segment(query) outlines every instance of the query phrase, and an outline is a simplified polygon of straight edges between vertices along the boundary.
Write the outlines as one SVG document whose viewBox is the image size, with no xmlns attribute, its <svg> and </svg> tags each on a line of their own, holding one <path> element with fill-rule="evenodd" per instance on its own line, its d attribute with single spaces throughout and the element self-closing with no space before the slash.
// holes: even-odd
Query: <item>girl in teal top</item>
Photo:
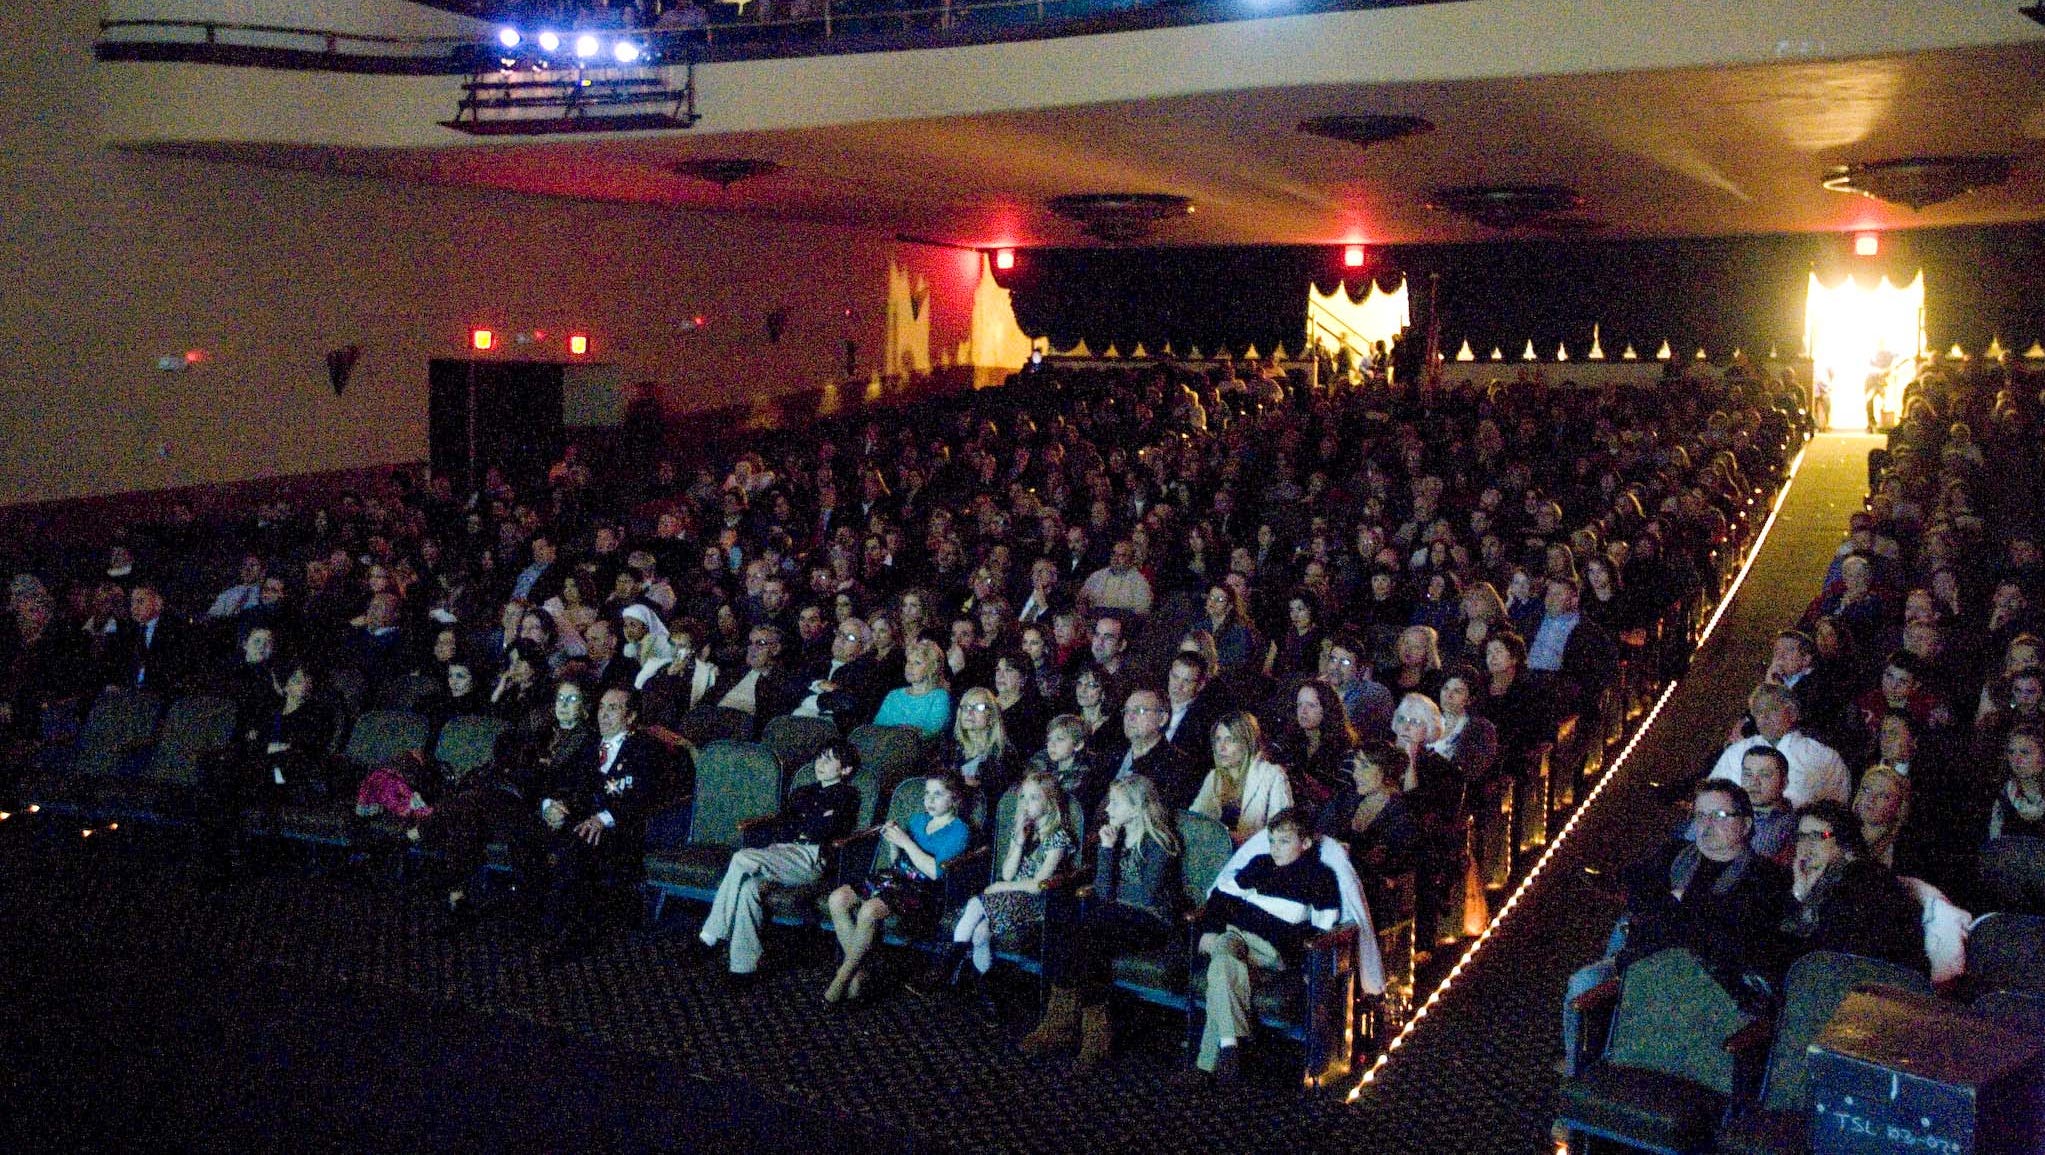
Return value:
<svg viewBox="0 0 2045 1155">
<path fill-rule="evenodd" d="M 895 861 L 888 870 L 855 886 L 842 886 L 832 893 L 827 904 L 845 958 L 824 995 L 827 1004 L 858 997 L 864 977 L 864 966 L 886 920 L 897 914 L 909 919 L 934 917 L 943 904 L 942 878 L 944 863 L 965 851 L 971 838 L 967 823 L 956 812 L 966 790 L 956 776 L 940 772 L 925 779 L 923 812 L 912 817 L 906 826 L 891 822 L 882 827 L 881 836 L 895 849 Z"/>
</svg>

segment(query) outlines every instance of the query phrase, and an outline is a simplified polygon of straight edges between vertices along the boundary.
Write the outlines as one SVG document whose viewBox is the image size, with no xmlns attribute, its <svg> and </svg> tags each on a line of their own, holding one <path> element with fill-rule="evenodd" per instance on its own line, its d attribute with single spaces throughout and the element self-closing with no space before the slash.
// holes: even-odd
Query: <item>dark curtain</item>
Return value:
<svg viewBox="0 0 2045 1155">
<path fill-rule="evenodd" d="M 1851 234 L 1833 233 L 1660 240 L 1515 241 L 1480 244 L 1371 246 L 1362 269 L 1341 266 L 1342 246 L 1272 246 L 1153 249 L 1043 249 L 1018 251 L 1016 267 L 996 276 L 1013 293 L 1018 320 L 1025 332 L 1065 349 L 1083 339 L 1096 353 L 1113 344 L 1128 354 L 1139 341 L 1156 354 L 1169 342 L 1176 352 L 1300 347 L 1305 329 L 1305 284 L 1330 292 L 1339 281 L 1359 296 L 1372 278 L 1389 290 L 1408 277 L 1416 332 L 1427 328 L 1431 283 L 1446 356 L 1467 339 L 1481 359 L 1495 346 L 1516 360 L 1530 338 L 1544 360 L 1565 342 L 1573 358 L 1587 354 L 1596 324 L 1607 356 L 1615 359 L 1630 342 L 1645 359 L 1666 339 L 1681 358 L 1702 347 L 1717 359 L 1739 347 L 1755 355 L 1795 356 L 1801 349 L 1806 281 L 1813 270 L 1828 284 L 1849 275 L 1870 283 L 1885 274 L 1902 284 L 1922 268 L 1927 280 L 1927 333 L 1932 346 L 1980 350 L 1995 336 L 2015 353 L 2045 336 L 2045 224 L 1885 231 L 1876 257 L 1854 257 Z"/>
</svg>

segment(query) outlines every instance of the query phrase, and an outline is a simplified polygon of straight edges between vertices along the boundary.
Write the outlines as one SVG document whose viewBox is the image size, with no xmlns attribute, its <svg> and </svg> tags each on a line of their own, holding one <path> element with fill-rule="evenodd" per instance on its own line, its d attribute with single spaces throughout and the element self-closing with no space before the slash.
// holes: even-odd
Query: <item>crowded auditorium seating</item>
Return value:
<svg viewBox="0 0 2045 1155">
<path fill-rule="evenodd" d="M 1907 393 L 1902 420 L 1868 459 L 1868 490 L 1805 613 L 1777 637 L 1768 669 L 1756 672 L 1751 716 L 1735 720 L 1746 734 L 1713 764 L 1698 803 L 1749 802 L 1754 853 L 1789 866 L 1794 887 L 1782 899 L 1781 922 L 1724 933 L 1753 936 L 1738 952 L 1691 939 L 1663 953 L 1705 955 L 1750 1024 L 1723 1044 L 1738 1076 L 1703 1079 L 1613 1041 L 1632 1015 L 1671 1016 L 1692 994 L 1646 991 L 1655 978 L 1623 951 L 1578 973 L 1598 985 L 1571 988 L 1570 1013 L 1584 1015 L 1557 1119 L 1558 1131 L 1652 1150 L 1803 1151 L 1810 1141 L 1809 1045 L 1854 989 L 1938 991 L 1936 1008 L 1967 1003 L 1980 1018 L 2035 1026 L 2035 962 L 2044 947 L 2045 862 L 2036 851 L 2045 796 L 2041 781 L 2036 618 L 2041 577 L 2035 495 L 2038 377 L 1992 365 L 1931 367 Z M 1614 942 L 1667 924 L 1638 893 L 1629 893 L 1630 926 Z M 1766 755 L 1755 769 L 1754 745 L 1782 752 L 1786 773 L 1770 785 Z M 1765 852 L 1760 834 L 1772 815 L 1782 833 Z M 1727 821 L 1720 810 L 1692 826 L 1700 850 L 1707 824 Z M 1719 1055 L 1715 1040 L 1698 1038 L 1694 1045 Z"/>
<path fill-rule="evenodd" d="M 647 889 L 657 923 L 673 900 L 709 902 L 726 858 L 813 773 L 815 752 L 842 733 L 859 753 L 860 830 L 837 859 L 844 882 L 890 865 L 873 810 L 905 825 L 920 805 L 921 775 L 945 761 L 998 817 L 1036 744 L 1010 746 L 1005 736 L 1090 707 L 1073 697 L 1084 670 L 1111 694 L 1076 766 L 1077 831 L 1094 830 L 1105 786 L 1136 753 L 1115 719 L 1132 693 L 1154 692 L 1163 714 L 1205 719 L 1173 739 L 1184 909 L 1197 908 L 1236 843 L 1246 779 L 1231 779 L 1213 723 L 1234 709 L 1254 715 L 1267 748 L 1230 753 L 1244 765 L 1285 754 L 1284 796 L 1314 810 L 1350 792 L 1352 746 L 1394 744 L 1414 770 L 1382 780 L 1362 802 L 1409 810 L 1419 832 L 1394 860 L 1355 859 L 1374 914 L 1361 942 L 1318 941 L 1303 990 L 1261 996 L 1257 1011 L 1306 1046 L 1309 1076 L 1341 1069 L 1398 1026 L 1422 970 L 1484 925 L 1486 895 L 1523 874 L 1559 817 L 1579 804 L 1658 686 L 1682 667 L 1707 611 L 1728 587 L 1809 424 L 1793 391 L 1748 369 L 1654 391 L 1475 385 L 1394 391 L 1381 378 L 1329 389 L 1254 368 L 1050 370 L 935 406 L 927 421 L 887 429 L 879 421 L 747 435 L 648 483 L 629 462 L 562 461 L 546 477 L 499 479 L 473 495 L 406 475 L 319 508 L 227 510 L 205 534 L 131 525 L 87 566 L 56 541 L 13 584 L 5 687 L 12 747 L 31 752 L 36 774 L 9 787 L 30 804 L 93 811 L 113 783 L 141 804 L 121 813 L 234 827 L 205 846 L 220 879 L 261 867 L 248 849 L 278 838 L 403 859 L 453 899 L 438 808 L 468 791 L 508 790 L 522 809 L 539 805 L 603 693 L 677 678 L 671 727 L 648 727 L 678 753 L 629 831 L 639 858 L 604 880 Z M 927 638 L 944 654 L 947 711 L 934 736 L 873 722 L 882 694 L 905 692 L 904 651 Z M 1118 988 L 1198 1020 L 1197 956 L 1178 943 L 1114 960 Z M 1213 646 L 1210 594 L 1247 618 L 1255 643 L 1215 669 L 1199 711 L 1174 698 L 1166 672 L 1179 650 Z M 998 872 L 1013 829 L 997 817 L 947 879 L 940 917 L 890 939 L 935 950 L 959 905 Z M 1343 718 L 1307 718 L 1300 687 L 1324 681 L 1346 713 L 1378 686 L 1407 701 L 1389 731 L 1359 734 Z M 131 617 L 159 591 L 181 660 L 160 690 L 151 644 Z M 1479 723 L 1499 730 L 1496 765 L 1463 782 L 1457 743 Z M 501 843 L 542 833 L 531 813 L 496 833 L 490 868 L 513 892 L 521 860 Z M 1150 590 L 1147 613 L 1087 604 L 1091 575 Z M 1041 557 L 1058 568 L 1042 619 L 1014 620 L 1030 597 L 1030 563 Z M 817 924 L 815 889 L 770 901 L 777 922 Z M 1908 497 L 1935 485 L 1920 447 L 1895 465 Z M 857 662 L 876 670 L 872 697 L 828 688 Z M 1385 835 L 1348 820 L 1322 832 L 1355 851 Z M 1183 812 L 1206 777 L 1226 823 Z M 842 654 L 832 631 L 858 617 L 874 640 Z M 1355 673 L 1328 660 L 1330 645 L 1365 638 Z M 1471 701 L 1443 714 L 1443 678 L 1462 677 Z M 1897 446 L 1933 445 L 1930 423 L 1913 417 Z M 984 687 L 995 716 L 980 724 L 963 698 Z M 580 715 L 556 703 L 556 680 L 581 688 Z M 1052 938 L 1076 904 L 1047 903 Z M 1010 961 L 1040 971 L 1041 950 L 1007 951 Z M 39 634 L 26 622 L 52 611 L 61 628 Z M 1087 626 L 1119 622 L 1120 649 Z M 1030 674 L 1004 686 L 998 662 Z"/>
</svg>

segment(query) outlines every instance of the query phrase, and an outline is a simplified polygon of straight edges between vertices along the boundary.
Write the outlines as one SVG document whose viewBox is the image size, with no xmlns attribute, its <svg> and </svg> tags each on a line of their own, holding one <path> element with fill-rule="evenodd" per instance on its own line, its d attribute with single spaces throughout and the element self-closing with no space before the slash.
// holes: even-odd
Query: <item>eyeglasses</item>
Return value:
<svg viewBox="0 0 2045 1155">
<path fill-rule="evenodd" d="M 1348 668 L 1356 666 L 1356 660 L 1352 657 L 1332 657 L 1328 659 L 1331 665 Z"/>
<path fill-rule="evenodd" d="M 864 639 L 862 635 L 855 631 L 840 631 L 837 635 L 838 639 L 856 642 L 862 642 Z"/>
<path fill-rule="evenodd" d="M 1722 821 L 1747 818 L 1749 815 L 1740 811 L 1724 809 L 1694 811 L 1694 817 L 1703 820 Z"/>
<path fill-rule="evenodd" d="M 1836 836 L 1832 830 L 1799 830 L 1795 837 L 1795 841 L 1800 844 L 1807 843 L 1820 843 L 1833 840 Z"/>
<path fill-rule="evenodd" d="M 986 713 L 996 708 L 992 705 L 987 703 L 972 703 L 962 706 L 963 710 L 975 713 Z"/>
<path fill-rule="evenodd" d="M 1149 713 L 1164 713 L 1163 707 L 1143 706 L 1132 706 L 1126 708 L 1123 712 L 1125 716 L 1140 716 Z"/>
</svg>

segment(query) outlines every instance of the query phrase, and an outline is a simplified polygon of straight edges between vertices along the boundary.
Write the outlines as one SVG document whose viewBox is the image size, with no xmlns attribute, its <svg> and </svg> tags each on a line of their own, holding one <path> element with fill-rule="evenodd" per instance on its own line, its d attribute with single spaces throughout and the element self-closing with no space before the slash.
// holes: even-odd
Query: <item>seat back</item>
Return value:
<svg viewBox="0 0 2045 1155">
<path fill-rule="evenodd" d="M 759 743 L 719 739 L 700 748 L 695 757 L 695 792 L 688 842 L 691 847 L 726 847 L 738 844 L 738 824 L 743 819 L 776 813 L 780 800 L 780 766 L 771 750 Z"/>
<path fill-rule="evenodd" d="M 475 715 L 461 715 L 449 719 L 443 726 L 435 746 L 433 758 L 444 767 L 443 772 L 452 782 L 462 780 L 489 762 L 499 738 L 508 728 L 508 723 L 500 719 Z"/>
<path fill-rule="evenodd" d="M 342 757 L 355 770 L 362 773 L 390 764 L 407 755 L 425 753 L 431 729 L 429 721 L 421 715 L 404 711 L 372 710 L 363 714 L 352 727 Z"/>
<path fill-rule="evenodd" d="M 686 712 L 676 723 L 676 728 L 683 738 L 699 749 L 719 740 L 746 741 L 752 737 L 754 718 L 736 709 L 717 706 L 698 706 Z"/>
<path fill-rule="evenodd" d="M 376 707 L 404 711 L 420 711 L 425 704 L 441 687 L 441 681 L 423 674 L 409 674 L 387 680 L 377 691 L 374 698 Z"/>
<path fill-rule="evenodd" d="M 1688 1080 L 1728 1097 L 1734 1092 L 1733 1056 L 1724 1049 L 1724 1042 L 1752 1021 L 1690 951 L 1672 947 L 1634 963 L 1624 972 L 1620 1002 L 1608 1038 L 1603 1061 L 1615 1066 L 1654 1071 Z"/>
<path fill-rule="evenodd" d="M 95 701 L 74 748 L 72 772 L 78 775 L 108 776 L 131 767 L 136 752 L 146 747 L 154 736 L 163 700 L 153 692 L 117 688 L 104 691 Z"/>
<path fill-rule="evenodd" d="M 1984 914 L 1973 924 L 1967 940 L 1967 970 L 1969 978 L 1978 985 L 1994 989 L 2045 993 L 2045 916 L 2004 911 Z"/>
<path fill-rule="evenodd" d="M 924 801 L 925 779 L 921 776 L 905 779 L 897 784 L 890 795 L 884 821 L 896 823 L 906 828 L 915 815 L 923 811 Z M 893 849 L 885 840 L 876 838 L 871 870 L 876 873 L 884 870 L 893 862 Z"/>
<path fill-rule="evenodd" d="M 1783 1004 L 1770 1053 L 1762 1104 L 1768 1110 L 1805 1112 L 1809 1089 L 1805 1059 L 1807 1050 L 1853 988 L 1861 983 L 1880 983 L 1924 994 L 1932 993 L 1926 976 L 1881 960 L 1821 950 L 1802 957 L 1789 970 L 1783 985 Z"/>
<path fill-rule="evenodd" d="M 879 795 L 879 782 L 877 774 L 871 769 L 863 765 L 852 777 L 851 782 L 859 794 L 860 801 L 855 825 L 862 828 L 873 823 Z M 811 758 L 795 768 L 783 797 L 792 795 L 795 790 L 816 782 L 815 759 Z"/>
<path fill-rule="evenodd" d="M 2022 836 L 2003 836 L 1985 842 L 1979 857 L 1979 869 L 1984 898 L 1999 910 L 2045 913 L 2045 838 Z"/>
<path fill-rule="evenodd" d="M 226 750 L 234 740 L 237 707 L 232 700 L 207 696 L 190 696 L 174 702 L 164 716 L 145 776 L 155 781 L 184 785 L 196 785 L 200 778 L 200 766 L 203 759 Z"/>
<path fill-rule="evenodd" d="M 913 727 L 864 725 L 853 730 L 848 738 L 860 754 L 862 766 L 873 771 L 880 790 L 891 792 L 895 786 L 911 775 L 919 774 L 923 767 L 925 748 L 921 734 Z"/>
<path fill-rule="evenodd" d="M 814 759 L 827 743 L 838 736 L 837 726 L 830 719 L 811 717 L 779 716 L 769 720 L 762 729 L 760 740 L 776 754 L 785 770 L 793 771 Z"/>
<path fill-rule="evenodd" d="M 1235 845 L 1227 827 L 1213 819 L 1187 811 L 1181 811 L 1174 817 L 1182 849 L 1181 866 L 1182 882 L 1189 907 L 1202 904 L 1235 851 Z"/>
<path fill-rule="evenodd" d="M 366 677 L 360 670 L 345 666 L 330 669 L 324 680 L 324 691 L 333 702 L 342 719 L 343 728 L 362 713 L 368 697 L 368 685 Z"/>
</svg>

